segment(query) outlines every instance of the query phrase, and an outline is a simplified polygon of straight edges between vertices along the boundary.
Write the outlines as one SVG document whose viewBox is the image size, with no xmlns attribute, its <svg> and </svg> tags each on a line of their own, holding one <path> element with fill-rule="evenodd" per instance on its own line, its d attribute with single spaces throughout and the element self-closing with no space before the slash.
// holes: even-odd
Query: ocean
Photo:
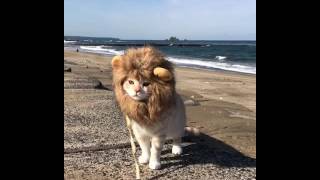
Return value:
<svg viewBox="0 0 320 180">
<path fill-rule="evenodd" d="M 79 51 L 109 55 L 119 55 L 124 53 L 127 48 L 141 46 L 148 44 L 156 47 L 166 55 L 167 59 L 178 66 L 182 66 L 194 68 L 214 69 L 232 71 L 252 74 L 256 74 L 256 41 L 201 41 L 185 40 L 174 43 L 164 40 L 122 40 L 114 38 L 97 38 L 75 37 L 65 37 L 64 42 L 64 48 L 74 50 L 79 49 Z"/>
</svg>

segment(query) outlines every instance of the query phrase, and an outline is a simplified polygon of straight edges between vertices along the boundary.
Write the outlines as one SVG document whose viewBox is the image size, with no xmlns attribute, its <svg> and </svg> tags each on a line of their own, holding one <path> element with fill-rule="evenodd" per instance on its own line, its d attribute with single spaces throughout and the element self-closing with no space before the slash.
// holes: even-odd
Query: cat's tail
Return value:
<svg viewBox="0 0 320 180">
<path fill-rule="evenodd" d="M 195 136 L 199 136 L 200 134 L 200 130 L 196 128 L 192 127 L 187 127 L 189 126 L 185 127 L 185 132 L 188 136 L 190 134 Z"/>
</svg>

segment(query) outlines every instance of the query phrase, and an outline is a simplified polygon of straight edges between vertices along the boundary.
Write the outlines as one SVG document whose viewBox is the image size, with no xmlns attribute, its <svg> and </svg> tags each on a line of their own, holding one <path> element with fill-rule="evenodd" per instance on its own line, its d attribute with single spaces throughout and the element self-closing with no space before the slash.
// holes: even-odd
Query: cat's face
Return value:
<svg viewBox="0 0 320 180">
<path fill-rule="evenodd" d="M 127 78 L 123 84 L 123 88 L 127 94 L 128 95 L 133 99 L 139 101 L 146 100 L 149 96 L 149 90 L 148 85 L 149 87 L 150 83 L 149 81 L 141 80 L 140 81 L 136 79 L 132 78 Z"/>
</svg>

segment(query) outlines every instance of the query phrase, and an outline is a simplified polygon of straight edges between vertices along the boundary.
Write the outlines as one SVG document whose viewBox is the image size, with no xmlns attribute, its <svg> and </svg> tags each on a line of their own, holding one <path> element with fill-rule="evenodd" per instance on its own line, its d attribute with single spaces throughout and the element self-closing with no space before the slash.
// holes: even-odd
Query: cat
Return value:
<svg viewBox="0 0 320 180">
<path fill-rule="evenodd" d="M 152 47 L 145 47 L 141 48 L 132 48 L 127 50 L 124 55 L 114 57 L 112 61 L 113 75 L 113 85 L 117 101 L 124 115 L 130 119 L 130 123 L 134 134 L 141 149 L 142 153 L 138 160 L 140 164 L 148 164 L 150 169 L 161 169 L 160 157 L 164 142 L 168 138 L 172 139 L 172 153 L 178 155 L 182 154 L 181 139 L 186 130 L 196 134 L 199 132 L 194 128 L 186 128 L 186 115 L 184 103 L 182 99 L 175 89 L 175 81 L 172 64 L 164 58 L 161 52 Z"/>
<path fill-rule="evenodd" d="M 161 167 L 160 160 L 160 156 L 163 144 L 167 137 L 173 140 L 172 151 L 173 154 L 179 155 L 182 153 L 181 142 L 181 138 L 184 134 L 184 129 L 186 125 L 186 120 L 185 109 L 184 104 L 180 96 L 177 93 L 174 98 L 176 103 L 171 106 L 167 111 L 163 112 L 160 116 L 161 121 L 159 121 L 150 126 L 145 126 L 133 121 L 131 125 L 135 136 L 139 144 L 142 151 L 142 155 L 138 158 L 139 164 L 144 164 L 149 163 L 149 168 L 154 169 L 158 169 Z M 148 89 L 149 82 L 142 79 L 141 81 L 133 78 L 129 78 L 123 83 L 123 88 L 129 97 L 137 101 L 144 101 L 148 99 L 150 93 Z"/>
</svg>

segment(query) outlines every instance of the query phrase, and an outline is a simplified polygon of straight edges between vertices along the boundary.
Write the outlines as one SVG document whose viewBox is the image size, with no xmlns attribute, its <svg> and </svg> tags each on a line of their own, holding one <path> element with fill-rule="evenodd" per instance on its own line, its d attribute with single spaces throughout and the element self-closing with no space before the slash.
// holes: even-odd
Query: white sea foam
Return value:
<svg viewBox="0 0 320 180">
<path fill-rule="evenodd" d="M 216 56 L 215 59 L 221 61 L 225 60 L 227 57 L 225 56 Z"/>
<path fill-rule="evenodd" d="M 223 62 L 207 61 L 191 59 L 177 58 L 172 57 L 168 57 L 168 60 L 179 65 L 192 66 L 192 65 L 197 66 L 208 68 L 213 68 L 231 71 L 241 72 L 245 73 L 256 74 L 256 67 L 244 65 L 227 63 Z"/>
<path fill-rule="evenodd" d="M 77 41 L 70 41 L 64 40 L 64 42 L 65 44 L 70 43 L 75 43 Z"/>
<path fill-rule="evenodd" d="M 101 54 L 116 55 L 121 55 L 125 52 L 123 51 L 118 51 L 114 49 L 110 48 L 107 47 L 109 46 L 80 46 L 80 49 L 82 49 L 89 52 L 97 53 Z"/>
<path fill-rule="evenodd" d="M 168 57 L 167 59 L 172 62 L 178 65 L 188 66 L 193 67 L 191 66 L 196 66 L 206 68 L 212 68 L 225 70 L 232 71 L 241 72 L 245 73 L 256 74 L 256 67 L 252 66 L 245 65 L 239 64 L 232 64 L 225 61 L 228 58 L 224 56 L 216 56 L 215 61 L 206 61 L 199 59 L 191 59 L 172 57 Z M 89 52 L 101 54 L 116 55 L 120 55 L 124 54 L 124 51 L 122 51 L 116 50 L 108 46 L 80 46 L 80 49 Z"/>
</svg>

